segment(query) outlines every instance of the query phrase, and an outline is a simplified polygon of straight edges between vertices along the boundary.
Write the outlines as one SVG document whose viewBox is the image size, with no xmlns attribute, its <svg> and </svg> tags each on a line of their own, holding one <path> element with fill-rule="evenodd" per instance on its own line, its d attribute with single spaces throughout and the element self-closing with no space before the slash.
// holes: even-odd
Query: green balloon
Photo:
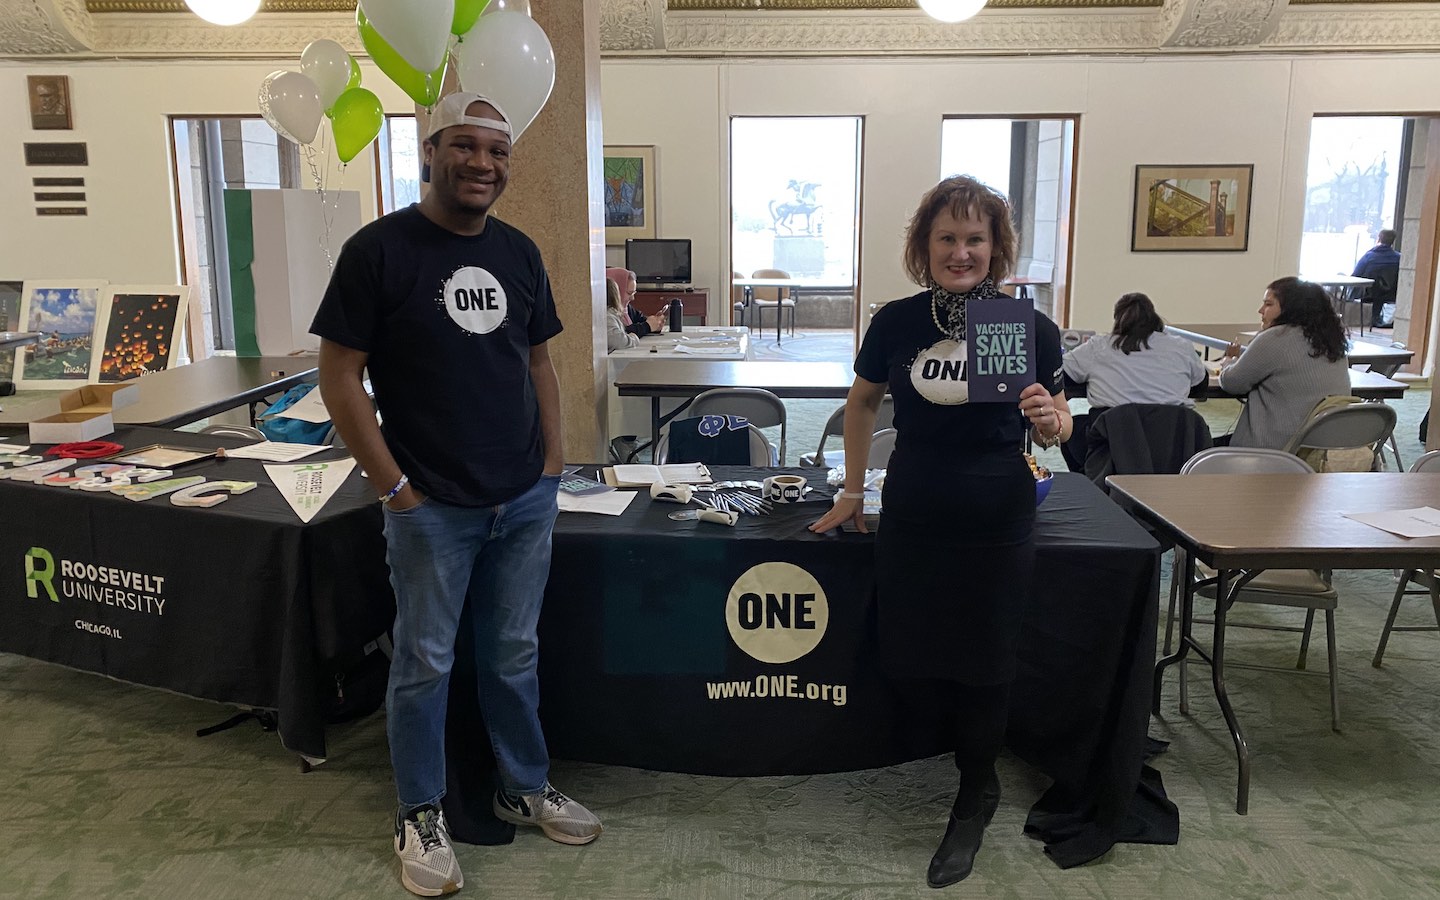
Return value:
<svg viewBox="0 0 1440 900">
<path fill-rule="evenodd" d="M 447 53 L 437 69 L 429 73 L 419 72 L 401 57 L 377 32 L 357 5 L 357 27 L 365 50 L 379 69 L 417 103 L 428 108 L 433 107 L 440 97 L 449 58 Z"/>
<path fill-rule="evenodd" d="M 455 8 L 450 32 L 457 37 L 461 37 L 470 31 L 488 4 L 490 0 L 455 0 Z"/>
<path fill-rule="evenodd" d="M 383 125 L 384 115 L 382 105 L 374 93 L 362 87 L 348 89 L 340 95 L 333 107 L 332 125 L 337 153 L 342 162 L 348 163 L 377 137 Z"/>
<path fill-rule="evenodd" d="M 350 75 L 346 86 L 346 90 L 361 86 L 362 74 L 357 61 L 352 56 L 350 60 Z"/>
</svg>

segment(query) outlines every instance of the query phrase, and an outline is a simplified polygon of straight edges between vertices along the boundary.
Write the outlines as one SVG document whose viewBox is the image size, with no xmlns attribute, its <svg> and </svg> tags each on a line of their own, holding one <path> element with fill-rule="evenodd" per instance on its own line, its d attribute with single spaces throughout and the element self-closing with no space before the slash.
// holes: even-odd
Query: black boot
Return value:
<svg viewBox="0 0 1440 900">
<path fill-rule="evenodd" d="M 927 882 L 932 888 L 941 888 L 958 882 L 966 878 L 972 871 L 975 857 L 980 847 L 986 822 L 986 814 L 982 811 L 968 818 L 958 820 L 952 812 L 944 836 L 928 867 Z"/>
</svg>

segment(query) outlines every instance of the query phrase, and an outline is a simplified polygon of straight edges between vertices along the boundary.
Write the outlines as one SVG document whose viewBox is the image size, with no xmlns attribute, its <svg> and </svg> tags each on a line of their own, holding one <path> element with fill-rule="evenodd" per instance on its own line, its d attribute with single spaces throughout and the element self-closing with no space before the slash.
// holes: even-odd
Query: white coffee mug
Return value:
<svg viewBox="0 0 1440 900">
<path fill-rule="evenodd" d="M 766 478 L 763 483 L 764 496 L 773 503 L 787 503 L 800 502 L 803 498 L 804 491 L 807 485 L 807 480 L 803 475 L 777 475 Z"/>
</svg>

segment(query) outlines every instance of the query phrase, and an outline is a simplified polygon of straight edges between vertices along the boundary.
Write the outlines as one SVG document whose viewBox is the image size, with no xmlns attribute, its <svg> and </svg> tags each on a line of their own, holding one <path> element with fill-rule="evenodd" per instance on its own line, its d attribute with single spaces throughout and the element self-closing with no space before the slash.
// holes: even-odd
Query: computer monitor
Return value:
<svg viewBox="0 0 1440 900">
<path fill-rule="evenodd" d="M 638 285 L 688 285 L 692 282 L 691 239 L 627 239 L 625 243 L 625 267 L 635 273 Z"/>
</svg>

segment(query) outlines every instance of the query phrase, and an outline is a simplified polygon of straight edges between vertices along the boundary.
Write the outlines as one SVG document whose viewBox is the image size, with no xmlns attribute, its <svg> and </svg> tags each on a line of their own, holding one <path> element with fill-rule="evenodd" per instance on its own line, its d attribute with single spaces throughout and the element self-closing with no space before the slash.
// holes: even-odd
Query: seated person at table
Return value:
<svg viewBox="0 0 1440 900">
<path fill-rule="evenodd" d="M 1063 369 L 1071 381 L 1086 383 L 1090 412 L 1075 416 L 1072 437 L 1062 445 L 1062 453 L 1071 471 L 1083 472 L 1087 449 L 1086 439 L 1090 422 L 1107 408 L 1127 404 L 1194 405 L 1188 395 L 1192 386 L 1203 384 L 1209 377 L 1191 342 L 1164 332 L 1164 325 L 1149 297 L 1143 293 L 1126 293 L 1114 305 L 1114 322 L 1111 335 L 1093 338 L 1065 355 Z"/>
<path fill-rule="evenodd" d="M 1400 255 L 1393 247 L 1397 232 L 1391 229 L 1381 229 L 1377 236 L 1377 245 L 1363 255 L 1354 268 L 1352 276 L 1372 279 L 1374 283 L 1367 288 L 1364 299 L 1372 304 L 1370 324 L 1372 328 L 1385 327 L 1384 308 L 1385 304 L 1394 304 L 1396 300 Z"/>
<path fill-rule="evenodd" d="M 1325 292 L 1319 285 L 1288 276 L 1269 284 L 1259 309 L 1262 329 L 1243 353 L 1235 342 L 1227 348 L 1219 383 L 1227 393 L 1248 395 L 1233 434 L 1218 437 L 1214 444 L 1283 449 L 1317 404 L 1327 396 L 1350 394 L 1346 336 Z"/>
<path fill-rule="evenodd" d="M 1017 260 L 1017 243 L 1006 199 L 968 175 L 944 179 L 924 196 L 907 229 L 903 255 L 905 273 L 925 291 L 882 306 L 864 336 L 844 412 L 845 458 L 866 459 L 879 407 L 887 390 L 893 395 L 897 442 L 889 463 L 875 548 L 879 642 L 882 664 L 890 675 L 936 685 L 948 699 L 947 708 L 928 711 L 939 721 L 953 721 L 958 786 L 945 834 L 930 863 L 926 882 L 938 888 L 967 878 L 1001 794 L 995 764 L 1004 740 L 1018 643 L 1035 569 L 1035 478 L 1021 448 L 1027 427 L 1036 444 L 1051 448 L 1068 436 L 1070 419 L 1062 382 L 1059 330 L 1048 317 L 1035 313 L 1035 371 L 1038 381 L 1021 390 L 1015 402 L 971 403 L 964 366 L 924 366 L 925 361 L 964 358 L 967 310 L 1002 296 L 998 288 Z M 822 533 L 850 521 L 863 533 L 864 469 L 847 468 L 844 488 L 831 510 L 809 527 Z"/>
<path fill-rule="evenodd" d="M 626 330 L 627 318 L 621 303 L 620 289 L 615 280 L 607 277 L 606 282 L 607 303 L 606 320 L 607 352 L 638 346 L 639 338 Z"/>
<path fill-rule="evenodd" d="M 606 270 L 607 277 L 614 279 L 619 287 L 624 313 L 622 317 L 626 322 L 625 330 L 638 337 L 661 333 L 664 323 L 664 311 L 648 316 L 643 315 L 633 304 L 638 285 L 635 273 L 626 269 L 610 268 Z"/>
</svg>

